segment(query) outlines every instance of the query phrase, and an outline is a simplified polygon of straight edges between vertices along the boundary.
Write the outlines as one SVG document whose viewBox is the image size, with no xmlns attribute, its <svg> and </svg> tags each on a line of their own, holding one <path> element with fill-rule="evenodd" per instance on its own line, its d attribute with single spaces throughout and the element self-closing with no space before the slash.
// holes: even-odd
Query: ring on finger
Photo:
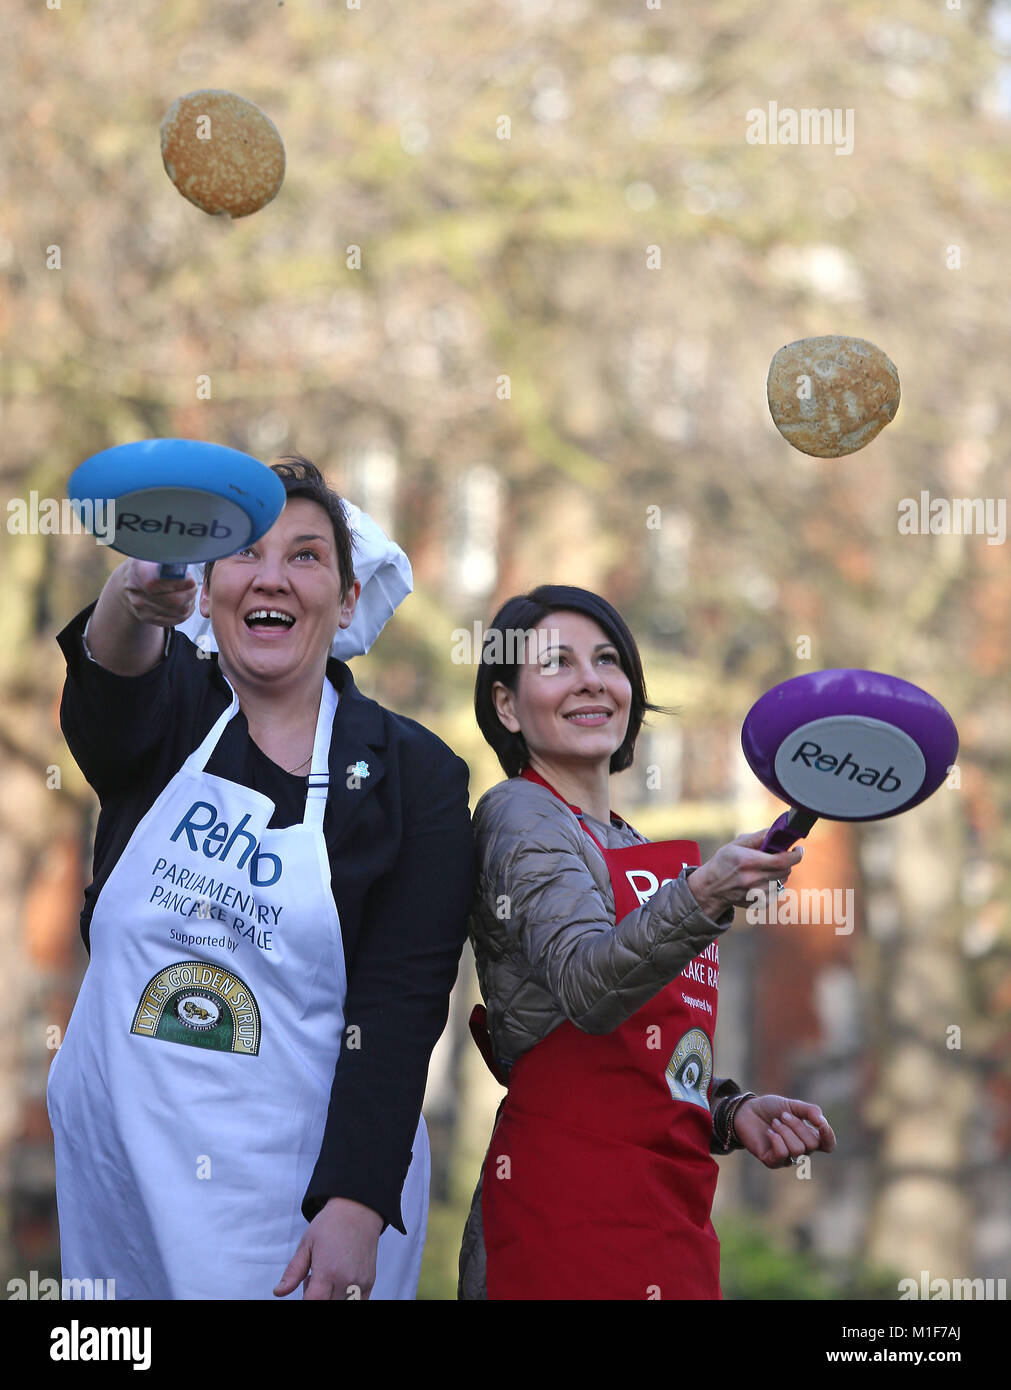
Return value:
<svg viewBox="0 0 1011 1390">
<path fill-rule="evenodd" d="M 785 892 L 786 884 L 781 880 L 777 880 L 776 887 L 776 893 L 778 897 L 784 890 Z"/>
</svg>

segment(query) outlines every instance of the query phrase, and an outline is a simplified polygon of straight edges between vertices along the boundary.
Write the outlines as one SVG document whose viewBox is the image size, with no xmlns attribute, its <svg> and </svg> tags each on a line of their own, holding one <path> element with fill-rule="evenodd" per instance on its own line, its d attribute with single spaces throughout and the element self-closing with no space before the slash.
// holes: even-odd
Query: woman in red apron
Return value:
<svg viewBox="0 0 1011 1390">
<path fill-rule="evenodd" d="M 741 836 L 700 866 L 699 845 L 688 841 L 647 842 L 609 810 L 609 776 L 629 766 L 647 704 L 636 643 L 618 614 L 602 598 L 571 587 L 545 586 L 504 605 L 488 633 L 475 696 L 478 721 L 510 778 L 483 797 L 474 816 L 480 879 L 471 933 L 488 1014 L 477 1008 L 471 1027 L 491 1069 L 508 1087 L 485 1160 L 461 1258 L 461 1297 L 497 1299 L 719 1299 L 719 1245 L 710 1215 L 718 1168 L 711 1153 L 744 1146 L 769 1166 L 787 1165 L 803 1152 L 834 1147 L 834 1135 L 817 1105 L 739 1091 L 734 1082 L 714 1082 L 713 1048 L 719 976 L 718 938 L 752 890 L 786 878 L 803 851 L 769 856 L 758 849 L 766 832 Z"/>
</svg>

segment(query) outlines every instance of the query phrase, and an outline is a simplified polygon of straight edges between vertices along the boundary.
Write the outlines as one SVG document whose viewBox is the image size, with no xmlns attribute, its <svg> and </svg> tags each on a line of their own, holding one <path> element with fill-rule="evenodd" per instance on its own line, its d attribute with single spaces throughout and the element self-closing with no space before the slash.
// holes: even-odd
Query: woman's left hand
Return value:
<svg viewBox="0 0 1011 1390">
<path fill-rule="evenodd" d="M 770 1168 L 789 1166 L 794 1158 L 816 1150 L 831 1152 L 835 1146 L 835 1134 L 818 1105 L 777 1095 L 764 1095 L 749 1099 L 740 1105 L 734 1115 L 734 1128 L 738 1139 L 748 1151 Z"/>
<path fill-rule="evenodd" d="M 304 1281 L 303 1299 L 324 1300 L 369 1299 L 376 1277 L 377 1244 L 383 1227 L 382 1217 L 371 1208 L 350 1199 L 331 1198 L 308 1226 L 291 1261 L 273 1292 L 276 1296 L 283 1297 L 293 1292 L 300 1281 Z"/>
</svg>

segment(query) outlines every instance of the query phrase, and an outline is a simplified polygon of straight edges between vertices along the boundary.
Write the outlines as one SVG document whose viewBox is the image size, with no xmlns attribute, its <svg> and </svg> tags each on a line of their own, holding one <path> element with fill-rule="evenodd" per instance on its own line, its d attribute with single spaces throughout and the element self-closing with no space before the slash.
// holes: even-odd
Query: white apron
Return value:
<svg viewBox="0 0 1011 1390">
<path fill-rule="evenodd" d="M 63 1279 L 114 1279 L 116 1299 L 270 1299 L 306 1228 L 300 1205 L 318 1157 L 343 1030 L 346 981 L 341 932 L 322 827 L 336 691 L 324 678 L 303 824 L 268 830 L 274 805 L 266 796 L 205 771 L 206 763 L 238 705 L 237 696 L 141 821 L 98 896 L 91 924 L 91 958 L 64 1040 L 50 1068 L 47 1099 L 54 1139 Z M 390 1226 L 380 1237 L 373 1299 L 415 1298 L 427 1223 L 431 1151 L 422 1117 L 401 1199 L 406 1237 Z"/>
</svg>

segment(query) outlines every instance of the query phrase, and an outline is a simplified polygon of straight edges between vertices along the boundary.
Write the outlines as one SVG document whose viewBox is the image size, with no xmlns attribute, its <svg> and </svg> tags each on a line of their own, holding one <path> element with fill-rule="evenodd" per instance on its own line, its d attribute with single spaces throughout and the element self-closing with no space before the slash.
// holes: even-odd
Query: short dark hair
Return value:
<svg viewBox="0 0 1011 1390">
<path fill-rule="evenodd" d="M 352 546 L 352 534 L 341 497 L 328 485 L 324 476 L 317 466 L 300 454 L 288 454 L 275 459 L 270 466 L 283 482 L 288 497 L 302 497 L 317 503 L 327 512 L 333 528 L 341 588 L 342 599 L 346 597 L 354 582 Z M 203 582 L 209 586 L 214 561 L 207 561 L 204 567 Z"/>
<path fill-rule="evenodd" d="M 494 704 L 493 685 L 501 681 L 511 692 L 516 690 L 523 656 L 530 651 L 531 644 L 518 642 L 515 634 L 529 632 L 551 613 L 569 610 L 595 620 L 618 650 L 620 664 L 633 689 L 626 737 L 610 759 L 609 772 L 620 772 L 632 765 L 635 745 L 646 712 L 677 713 L 671 709 L 648 702 L 640 654 L 628 626 L 609 602 L 593 592 L 566 585 L 542 585 L 523 595 L 513 596 L 500 608 L 484 636 L 475 689 L 475 715 L 480 728 L 508 777 L 518 776 L 529 762 L 529 751 L 522 733 L 508 731 L 500 720 Z"/>
</svg>

